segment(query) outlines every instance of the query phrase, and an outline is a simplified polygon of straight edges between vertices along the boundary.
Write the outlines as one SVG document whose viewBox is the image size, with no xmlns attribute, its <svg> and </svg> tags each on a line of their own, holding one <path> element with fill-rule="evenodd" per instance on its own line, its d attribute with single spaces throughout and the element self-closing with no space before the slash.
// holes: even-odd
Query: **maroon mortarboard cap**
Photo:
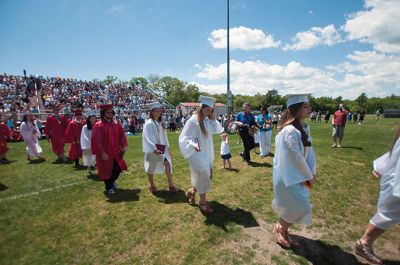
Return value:
<svg viewBox="0 0 400 265">
<path fill-rule="evenodd" d="M 82 115 L 82 111 L 80 110 L 75 110 L 74 114 L 75 116 L 80 115 Z"/>
<path fill-rule="evenodd" d="M 112 110 L 113 109 L 113 105 L 111 104 L 102 104 L 104 105 L 99 105 L 99 109 L 102 110 Z"/>
</svg>

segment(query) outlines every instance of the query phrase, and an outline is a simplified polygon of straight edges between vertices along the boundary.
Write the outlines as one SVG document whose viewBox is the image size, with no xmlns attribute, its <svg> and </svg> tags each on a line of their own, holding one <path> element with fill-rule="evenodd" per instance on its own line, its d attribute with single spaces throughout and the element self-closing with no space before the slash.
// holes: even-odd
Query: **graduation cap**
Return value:
<svg viewBox="0 0 400 265">
<path fill-rule="evenodd" d="M 312 93 L 306 93 L 302 94 L 288 94 L 284 96 L 288 98 L 287 101 L 287 107 L 288 107 L 295 104 L 300 103 L 308 102 L 308 96 L 312 95 L 310 94 Z"/>
<path fill-rule="evenodd" d="M 152 110 L 156 108 L 160 108 L 162 107 L 160 103 L 158 102 L 153 102 L 149 104 L 147 104 L 147 105 L 150 110 Z"/>
<path fill-rule="evenodd" d="M 75 116 L 82 115 L 82 111 L 80 110 L 75 110 L 74 113 Z"/>
<path fill-rule="evenodd" d="M 214 108 L 215 102 L 216 102 L 216 98 L 206 96 L 202 96 L 202 94 L 199 98 L 199 100 L 202 105 L 206 105 L 212 108 Z"/>
<path fill-rule="evenodd" d="M 113 110 L 113 105 L 111 104 L 101 104 L 103 105 L 99 105 L 99 109 L 102 110 Z"/>
</svg>

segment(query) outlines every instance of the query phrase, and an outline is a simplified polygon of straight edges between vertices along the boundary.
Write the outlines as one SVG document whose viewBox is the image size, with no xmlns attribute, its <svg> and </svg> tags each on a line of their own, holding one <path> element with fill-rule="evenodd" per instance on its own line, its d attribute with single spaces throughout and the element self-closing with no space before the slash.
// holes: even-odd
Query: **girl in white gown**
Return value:
<svg viewBox="0 0 400 265">
<path fill-rule="evenodd" d="M 380 177 L 380 193 L 377 208 L 377 212 L 371 219 L 363 236 L 357 241 L 355 249 L 357 254 L 363 257 L 370 262 L 374 264 L 383 264 L 382 260 L 374 254 L 372 247 L 373 244 L 376 239 L 387 230 L 394 225 L 400 223 L 400 128 L 398 128 L 394 143 L 390 151 L 385 154 L 374 161 L 373 164 L 374 169 L 373 173 L 376 177 Z"/>
<path fill-rule="evenodd" d="M 162 118 L 161 104 L 159 102 L 155 102 L 148 105 L 150 109 L 150 114 L 143 127 L 142 140 L 142 146 L 144 154 L 144 167 L 145 171 L 148 175 L 149 181 L 149 190 L 153 193 L 157 192 L 157 189 L 154 183 L 154 174 L 166 174 L 169 185 L 169 191 L 175 193 L 179 191 L 174 184 L 172 178 L 172 162 L 169 149 L 169 142 Z"/>
<path fill-rule="evenodd" d="M 33 116 L 30 112 L 25 112 L 24 114 L 23 121 L 20 127 L 20 132 L 26 145 L 27 156 L 27 160 L 30 162 L 32 157 L 38 157 L 40 161 L 41 160 L 46 160 L 42 157 L 41 152 L 42 154 L 42 149 L 39 143 L 39 138 L 40 140 L 41 135 L 40 131 L 37 126 Z"/>
<path fill-rule="evenodd" d="M 275 140 L 275 153 L 273 165 L 273 176 L 274 196 L 272 207 L 279 217 L 279 221 L 275 224 L 274 231 L 277 242 L 284 247 L 289 247 L 297 245 L 291 238 L 288 229 L 293 223 L 298 223 L 311 224 L 312 208 L 310 202 L 310 196 L 309 189 L 316 181 L 316 175 L 315 154 L 312 148 L 307 126 L 305 130 L 304 120 L 310 115 L 311 109 L 307 99 L 308 94 L 302 94 L 298 95 L 288 95 L 287 109 L 282 114 L 282 119 L 280 125 L 280 130 Z"/>
<path fill-rule="evenodd" d="M 206 200 L 206 193 L 210 191 L 211 189 L 212 166 L 214 159 L 214 150 L 212 134 L 220 134 L 224 130 L 220 123 L 216 120 L 213 113 L 216 99 L 208 97 L 200 96 L 201 108 L 194 114 L 190 118 L 186 123 L 179 137 L 179 145 L 182 155 L 189 160 L 192 187 L 186 194 L 191 204 L 195 204 L 195 193 L 199 192 L 200 198 L 200 202 L 199 206 L 201 211 L 206 214 L 214 212 L 213 210 Z"/>
</svg>

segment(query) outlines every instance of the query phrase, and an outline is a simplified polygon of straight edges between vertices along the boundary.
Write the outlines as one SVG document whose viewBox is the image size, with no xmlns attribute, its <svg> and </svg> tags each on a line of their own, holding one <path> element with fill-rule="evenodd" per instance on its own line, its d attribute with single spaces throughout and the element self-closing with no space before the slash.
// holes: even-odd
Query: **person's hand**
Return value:
<svg viewBox="0 0 400 265">
<path fill-rule="evenodd" d="M 157 156 L 162 154 L 163 153 L 159 150 L 155 150 L 154 152 Z"/>
<path fill-rule="evenodd" d="M 376 178 L 380 178 L 381 176 L 381 174 L 374 170 L 373 169 L 372 173 Z"/>
<path fill-rule="evenodd" d="M 198 147 L 200 146 L 196 146 L 194 147 L 197 152 L 200 152 L 202 150 Z"/>
<path fill-rule="evenodd" d="M 102 153 L 102 160 L 106 161 L 107 159 L 108 161 L 109 157 L 106 153 Z"/>
</svg>

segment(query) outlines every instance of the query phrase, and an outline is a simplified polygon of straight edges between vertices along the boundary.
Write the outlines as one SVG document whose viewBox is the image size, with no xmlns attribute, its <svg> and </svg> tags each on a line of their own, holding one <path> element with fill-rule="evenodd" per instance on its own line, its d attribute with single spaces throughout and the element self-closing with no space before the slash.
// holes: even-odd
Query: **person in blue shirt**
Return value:
<svg viewBox="0 0 400 265">
<path fill-rule="evenodd" d="M 251 112 L 251 108 L 250 103 L 247 102 L 243 103 L 243 111 L 239 113 L 236 117 L 235 123 L 239 128 L 239 133 L 243 143 L 244 149 L 244 151 L 240 153 L 244 160 L 248 165 L 252 165 L 250 154 L 250 150 L 253 148 L 254 144 L 254 138 L 249 132 L 249 128 L 256 127 L 255 119 L 253 114 Z"/>
<path fill-rule="evenodd" d="M 261 112 L 261 114 L 257 116 L 256 121 L 258 128 L 259 126 L 260 134 L 260 157 L 264 157 L 271 153 L 271 146 L 272 124 L 272 118 L 270 114 L 268 112 L 267 107 L 262 107 Z"/>
</svg>

